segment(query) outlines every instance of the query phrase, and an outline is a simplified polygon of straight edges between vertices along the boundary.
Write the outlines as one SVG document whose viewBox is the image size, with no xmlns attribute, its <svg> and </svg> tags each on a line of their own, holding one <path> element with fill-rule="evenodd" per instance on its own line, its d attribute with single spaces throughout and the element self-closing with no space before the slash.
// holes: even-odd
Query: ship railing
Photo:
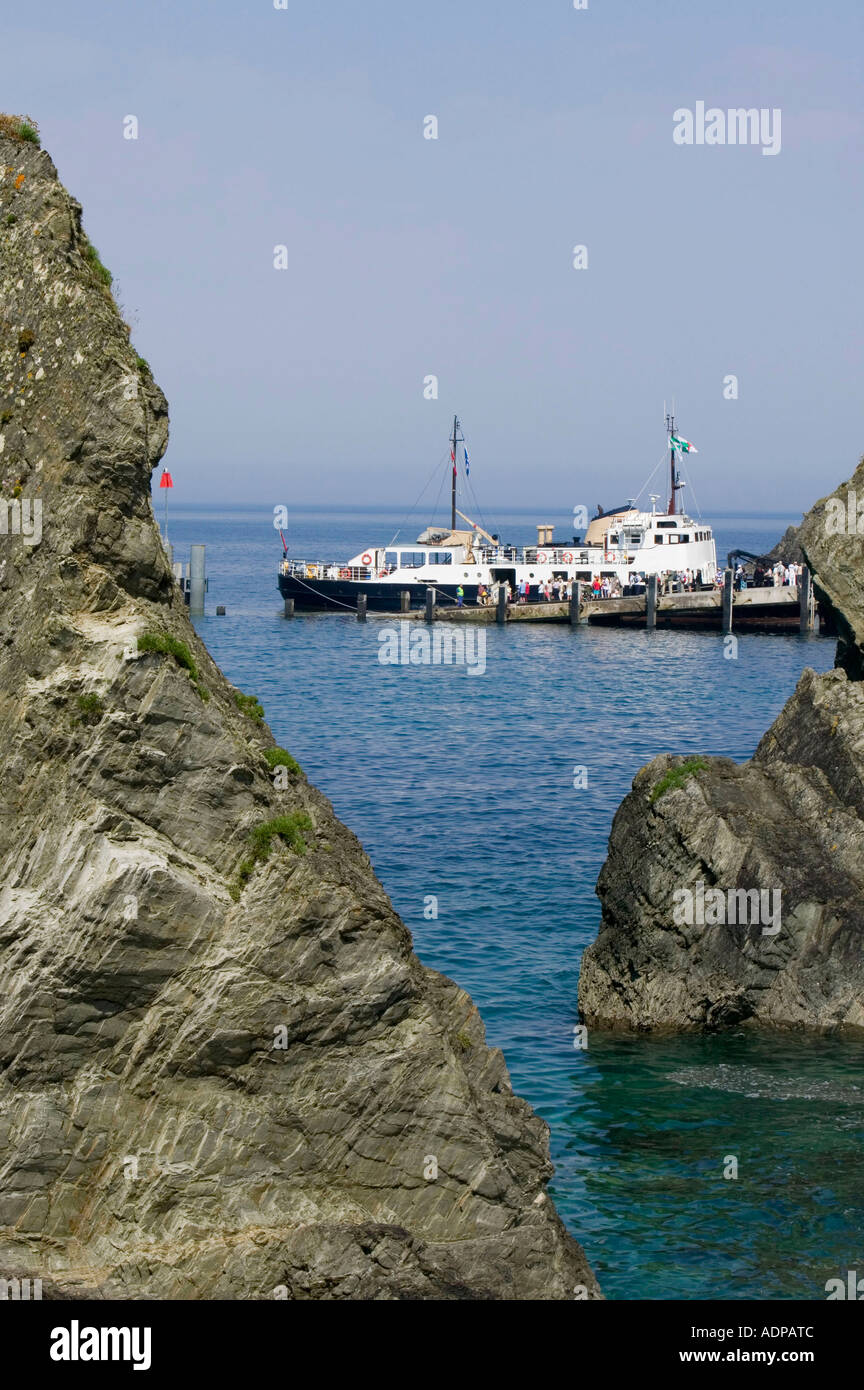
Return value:
<svg viewBox="0 0 864 1390">
<path fill-rule="evenodd" d="M 306 581 L 314 581 L 339 579 L 356 581 L 365 581 L 392 573 L 397 567 L 393 565 L 382 566 L 377 569 L 369 566 L 353 566 L 339 561 L 323 562 L 292 559 L 282 561 L 280 568 L 282 574 Z"/>
</svg>

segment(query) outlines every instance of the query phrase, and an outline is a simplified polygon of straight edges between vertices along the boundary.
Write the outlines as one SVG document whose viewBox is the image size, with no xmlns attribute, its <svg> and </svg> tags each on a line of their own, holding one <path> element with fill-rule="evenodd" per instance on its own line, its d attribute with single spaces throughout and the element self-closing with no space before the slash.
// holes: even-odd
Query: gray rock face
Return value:
<svg viewBox="0 0 864 1390">
<path fill-rule="evenodd" d="M 821 601 L 832 612 L 838 635 L 837 663 L 856 681 L 864 678 L 864 515 L 864 459 L 851 479 L 818 503 L 804 519 L 799 535 L 800 545 L 813 575 L 814 588 Z"/>
<path fill-rule="evenodd" d="M 236 695 L 196 638 L 173 583 L 149 503 L 150 474 L 167 445 L 166 400 L 131 346 L 79 217 L 45 152 L 5 137 L 0 142 L 0 483 L 11 534 L 0 535 L 0 724 L 5 760 L 0 797 L 0 1276 L 42 1278 L 46 1297 L 563 1299 L 600 1294 L 580 1248 L 567 1234 L 544 1190 L 551 1173 L 545 1124 L 512 1091 L 501 1052 L 487 1048 L 476 1007 L 457 985 L 422 966 L 359 844 L 294 764 L 271 769 L 273 741 L 264 723 L 237 708 Z M 147 634 L 158 650 L 138 649 Z"/>
<path fill-rule="evenodd" d="M 597 1027 L 634 1030 L 699 1030 L 742 1024 L 855 1031 L 864 1030 L 864 686 L 862 682 L 864 540 L 855 534 L 829 534 L 827 498 L 806 516 L 798 534 L 820 598 L 831 611 L 839 632 L 838 668 L 822 677 L 806 669 L 795 692 L 749 762 L 740 766 L 726 759 L 687 760 L 663 755 L 638 774 L 613 823 L 608 857 L 597 883 L 604 912 L 597 941 L 584 953 L 578 999 L 585 1020 Z M 864 501 L 864 467 L 838 493 L 857 488 Z M 742 890 L 758 895 L 745 901 Z"/>
<path fill-rule="evenodd" d="M 800 542 L 800 527 L 792 525 L 788 527 L 778 543 L 770 550 L 765 558 L 772 565 L 781 560 L 785 565 L 793 562 L 797 564 L 804 564 L 804 557 Z"/>
</svg>

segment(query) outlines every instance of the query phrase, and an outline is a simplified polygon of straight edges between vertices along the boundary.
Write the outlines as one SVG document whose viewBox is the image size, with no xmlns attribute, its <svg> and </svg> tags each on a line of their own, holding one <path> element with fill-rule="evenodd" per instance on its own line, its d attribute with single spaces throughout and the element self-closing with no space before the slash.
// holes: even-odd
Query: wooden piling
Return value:
<svg viewBox="0 0 864 1390">
<path fill-rule="evenodd" d="M 656 623 L 658 600 L 658 574 L 649 574 L 646 580 L 646 629 L 652 630 L 656 628 Z"/>
<path fill-rule="evenodd" d="M 734 573 L 732 569 L 725 569 L 724 574 L 724 579 L 722 595 L 722 633 L 730 633 L 733 627 L 734 581 Z"/>
<path fill-rule="evenodd" d="M 569 620 L 571 625 L 578 625 L 582 620 L 580 614 L 582 590 L 582 582 L 574 580 L 572 584 L 571 596 L 569 602 Z"/>
<path fill-rule="evenodd" d="M 435 618 L 436 596 L 436 590 L 432 587 L 427 587 L 426 592 L 425 619 L 427 623 L 433 623 Z"/>
<path fill-rule="evenodd" d="M 284 601 L 284 616 L 289 619 L 294 617 L 295 605 L 295 600 L 292 598 L 286 597 Z"/>
<path fill-rule="evenodd" d="M 809 570 L 805 565 L 802 569 L 799 581 L 799 596 L 800 632 L 803 634 L 812 632 L 814 625 L 814 609 L 811 574 Z"/>
<path fill-rule="evenodd" d="M 365 622 L 367 619 L 367 612 L 368 596 L 365 594 L 359 594 L 357 600 L 357 622 Z"/>
<path fill-rule="evenodd" d="M 507 614 L 507 588 L 505 583 L 501 582 L 498 589 L 496 612 L 496 623 L 503 624 L 506 622 Z"/>
<path fill-rule="evenodd" d="M 410 613 L 411 603 L 411 595 L 409 590 L 402 590 L 400 597 L 400 610 L 402 614 Z"/>
</svg>

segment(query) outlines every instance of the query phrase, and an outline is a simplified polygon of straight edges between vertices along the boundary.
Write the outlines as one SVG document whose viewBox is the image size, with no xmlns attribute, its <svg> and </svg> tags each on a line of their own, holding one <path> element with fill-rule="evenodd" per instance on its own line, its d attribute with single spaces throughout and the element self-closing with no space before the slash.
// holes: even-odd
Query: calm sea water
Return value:
<svg viewBox="0 0 864 1390">
<path fill-rule="evenodd" d="M 169 530 L 181 559 L 193 540 L 208 545 L 208 615 L 197 625 L 213 656 L 234 683 L 262 699 L 270 726 L 360 838 L 425 962 L 449 975 L 471 993 L 485 1021 L 490 1042 L 503 1048 L 515 1087 L 551 1125 L 555 1200 L 565 1221 L 583 1243 L 608 1298 L 824 1298 L 825 1280 L 864 1266 L 864 1196 L 858 1175 L 864 1131 L 864 1046 L 823 1039 L 734 1036 L 656 1040 L 592 1037 L 586 1052 L 573 1050 L 579 960 L 600 919 L 594 888 L 615 810 L 640 766 L 662 751 L 749 757 L 807 665 L 823 671 L 833 665 L 833 643 L 816 637 L 742 635 L 736 660 L 725 660 L 720 635 L 558 627 L 487 628 L 486 674 L 471 677 L 463 667 L 382 666 L 378 661 L 380 618 L 363 625 L 342 615 L 300 616 L 286 623 L 275 584 L 280 545 L 266 509 L 173 509 Z M 292 555 L 340 559 L 392 538 L 402 519 L 393 512 L 310 510 L 292 516 L 289 531 Z M 757 552 L 769 548 L 794 518 L 723 520 L 716 525 L 719 560 L 736 544 Z M 499 522 L 504 538 L 529 542 L 536 516 L 512 513 Z M 574 768 L 586 768 L 587 787 L 574 789 Z M 738 1178 L 723 1178 L 729 1156 L 737 1158 Z M 437 919 L 423 916 L 430 895 L 438 899 Z"/>
</svg>

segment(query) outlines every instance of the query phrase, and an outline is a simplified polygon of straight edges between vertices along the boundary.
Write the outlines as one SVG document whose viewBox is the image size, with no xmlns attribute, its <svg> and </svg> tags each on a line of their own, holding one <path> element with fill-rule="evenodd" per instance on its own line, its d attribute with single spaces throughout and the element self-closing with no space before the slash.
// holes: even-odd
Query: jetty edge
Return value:
<svg viewBox="0 0 864 1390">
<path fill-rule="evenodd" d="M 722 758 L 661 755 L 636 775 L 632 790 L 617 810 L 597 888 L 603 911 L 598 936 L 583 954 L 578 991 L 579 1012 L 589 1027 L 629 1031 L 708 1031 L 741 1026 L 861 1034 L 864 1029 L 864 593 L 864 525 L 858 526 L 858 498 L 864 499 L 864 460 L 850 480 L 813 506 L 796 534 L 818 599 L 839 636 L 835 669 L 821 676 L 805 668 L 795 691 L 749 761 L 740 765 Z"/>
<path fill-rule="evenodd" d="M 4 772 L 0 794 L 0 1161 L 0 1270 L 6 1278 L 41 1279 L 44 1299 L 598 1299 L 598 1283 L 545 1193 L 551 1173 L 547 1126 L 513 1091 L 501 1052 L 487 1046 L 477 1008 L 456 984 L 422 965 L 359 843 L 285 750 L 276 748 L 255 696 L 236 690 L 214 664 L 190 623 L 153 518 L 149 482 L 169 437 L 167 405 L 148 364 L 136 355 L 111 293 L 111 279 L 47 153 L 10 116 L 0 123 L 1 473 L 7 518 L 40 515 L 42 531 L 12 525 L 2 538 L 0 703 Z"/>
</svg>

